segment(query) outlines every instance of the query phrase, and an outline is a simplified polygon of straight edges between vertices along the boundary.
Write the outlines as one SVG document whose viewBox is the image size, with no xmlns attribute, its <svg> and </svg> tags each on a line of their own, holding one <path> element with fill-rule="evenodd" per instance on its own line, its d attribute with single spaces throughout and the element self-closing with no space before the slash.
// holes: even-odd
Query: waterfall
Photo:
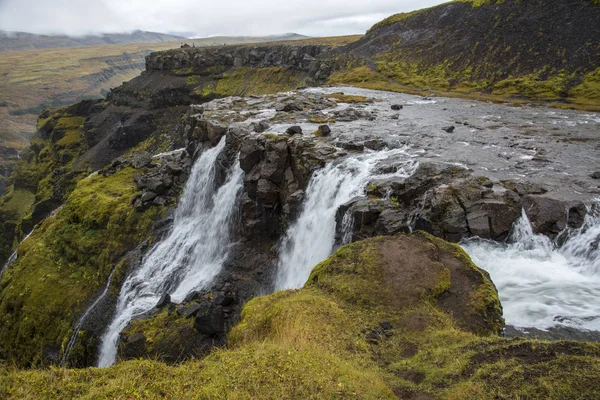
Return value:
<svg viewBox="0 0 600 400">
<path fill-rule="evenodd" d="M 525 211 L 513 228 L 508 245 L 480 239 L 471 239 L 462 243 L 463 247 L 472 258 L 475 264 L 489 272 L 493 281 L 497 286 L 507 324 L 524 328 L 531 327 L 541 329 L 547 329 L 557 325 L 564 325 L 587 330 L 600 330 L 600 242 L 600 214 L 598 207 L 590 209 L 581 228 L 568 233 L 565 243 L 559 247 L 545 236 L 534 233 Z"/>
<path fill-rule="evenodd" d="M 68 343 L 64 351 L 63 356 L 61 360 L 60 365 L 62 367 L 66 366 L 69 356 L 75 345 L 77 341 L 77 337 L 84 323 L 89 315 L 95 308 L 106 296 L 110 288 L 110 284 L 115 271 L 115 268 L 109 276 L 106 284 L 103 291 L 92 304 L 91 304 L 80 318 L 75 326 L 75 327 Z"/>
<path fill-rule="evenodd" d="M 379 163 L 393 156 L 405 156 L 402 161 L 395 161 L 399 167 L 397 173 L 379 176 L 381 177 L 397 175 L 407 177 L 415 170 L 416 164 L 408 152 L 408 148 L 368 153 L 355 157 L 349 157 L 327 165 L 324 169 L 317 171 L 312 177 L 306 191 L 306 197 L 299 217 L 291 226 L 280 244 L 280 253 L 275 284 L 276 290 L 282 290 L 301 287 L 307 280 L 314 266 L 329 256 L 334 246 L 336 225 L 335 216 L 339 207 L 354 197 L 364 194 L 366 184 L 370 179 L 377 178 L 373 173 Z M 350 224 L 350 216 L 345 222 Z"/>
<path fill-rule="evenodd" d="M 221 187 L 215 189 L 215 177 L 218 157 L 225 147 L 225 139 L 223 137 L 217 147 L 204 151 L 194 166 L 175 214 L 173 226 L 169 236 L 153 248 L 145 258 L 140 268 L 129 276 L 123 285 L 119 297 L 115 316 L 103 337 L 100 350 L 99 367 L 106 367 L 112 365 L 116 359 L 119 335 L 132 319 L 153 309 L 163 293 L 169 293 L 175 302 L 183 301 L 190 292 L 206 287 L 220 271 L 228 253 L 230 241 L 230 228 L 238 195 L 243 185 L 243 174 L 238 161 L 231 167 L 225 182 Z"/>
</svg>

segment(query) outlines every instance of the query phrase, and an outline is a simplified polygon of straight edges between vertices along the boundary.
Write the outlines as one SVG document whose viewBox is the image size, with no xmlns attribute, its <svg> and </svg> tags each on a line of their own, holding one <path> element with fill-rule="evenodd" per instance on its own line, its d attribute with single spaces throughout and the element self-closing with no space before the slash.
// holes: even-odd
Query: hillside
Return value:
<svg viewBox="0 0 600 400">
<path fill-rule="evenodd" d="M 5 51 L 35 50 L 55 48 L 62 48 L 116 44 L 154 43 L 159 42 L 171 42 L 185 40 L 186 38 L 178 36 L 154 32 L 138 31 L 130 33 L 114 34 L 91 35 L 79 37 L 60 35 L 41 35 L 24 32 L 10 32 L 0 31 L 0 52 Z"/>
<path fill-rule="evenodd" d="M 339 50 L 342 60 L 338 65 L 339 73 L 331 77 L 332 82 L 355 84 L 359 86 L 403 91 L 426 88 L 466 96 L 473 96 L 485 99 L 485 95 L 491 95 L 497 99 L 524 99 L 576 104 L 583 108 L 600 107 L 600 7 L 596 1 L 588 0 L 549 1 L 541 0 L 519 1 L 515 0 L 493 1 L 456 1 L 431 8 L 393 16 L 377 24 L 359 41 Z"/>
</svg>

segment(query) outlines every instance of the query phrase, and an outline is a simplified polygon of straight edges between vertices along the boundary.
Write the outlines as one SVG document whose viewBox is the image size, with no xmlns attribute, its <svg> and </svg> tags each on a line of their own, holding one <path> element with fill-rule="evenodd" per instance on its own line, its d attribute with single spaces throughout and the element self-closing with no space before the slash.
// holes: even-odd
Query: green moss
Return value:
<svg viewBox="0 0 600 400">
<path fill-rule="evenodd" d="M 505 0 L 455 0 L 456 2 L 465 3 L 471 3 L 474 9 L 475 8 L 480 7 L 480 6 L 490 4 L 494 4 L 498 5 L 503 4 Z"/>
<path fill-rule="evenodd" d="M 80 182 L 57 215 L 46 220 L 19 249 L 19 257 L 16 263 L 6 271 L 0 283 L 2 296 L 0 300 L 0 335 L 3 339 L 0 345 L 0 358 L 13 360 L 21 365 L 38 364 L 41 359 L 41 353 L 47 346 L 58 347 L 67 338 L 75 319 L 84 308 L 89 300 L 104 283 L 117 261 L 126 251 L 145 237 L 160 210 L 153 208 L 143 213 L 136 213 L 130 204 L 132 196 L 137 190 L 133 181 L 136 170 L 128 168 L 106 178 L 98 174 Z"/>
<path fill-rule="evenodd" d="M 379 22 L 370 28 L 367 34 L 384 27 L 403 20 L 416 14 L 423 10 L 411 11 L 413 12 L 401 13 L 395 14 Z"/>
<path fill-rule="evenodd" d="M 333 100 L 337 103 L 346 103 L 350 104 L 365 103 L 370 103 L 374 101 L 374 99 L 363 96 L 352 95 L 348 95 L 341 93 L 331 94 L 326 96 Z"/>
<path fill-rule="evenodd" d="M 569 93 L 569 97 L 571 97 L 574 102 L 582 103 L 583 104 L 591 102 L 600 102 L 600 68 L 597 68 L 596 70 L 585 75 L 583 82 L 579 85 L 573 88 Z"/>
<path fill-rule="evenodd" d="M 216 82 L 209 83 L 196 91 L 196 94 L 203 98 L 267 94 L 296 89 L 306 84 L 306 76 L 282 67 L 269 67 L 265 68 L 238 68 L 230 71 L 217 78 Z"/>
</svg>

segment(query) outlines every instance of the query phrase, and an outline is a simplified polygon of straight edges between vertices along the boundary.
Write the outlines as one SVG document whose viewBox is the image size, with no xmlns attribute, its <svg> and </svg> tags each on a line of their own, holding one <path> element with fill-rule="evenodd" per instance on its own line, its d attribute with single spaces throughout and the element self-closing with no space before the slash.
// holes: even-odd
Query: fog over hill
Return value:
<svg viewBox="0 0 600 400">
<path fill-rule="evenodd" d="M 131 33 L 92 35 L 78 37 L 62 35 L 41 35 L 24 32 L 12 32 L 0 31 L 0 51 L 8 51 L 73 47 L 115 44 L 150 43 L 176 41 L 184 39 L 184 37 L 154 32 L 140 31 L 139 30 Z"/>
</svg>

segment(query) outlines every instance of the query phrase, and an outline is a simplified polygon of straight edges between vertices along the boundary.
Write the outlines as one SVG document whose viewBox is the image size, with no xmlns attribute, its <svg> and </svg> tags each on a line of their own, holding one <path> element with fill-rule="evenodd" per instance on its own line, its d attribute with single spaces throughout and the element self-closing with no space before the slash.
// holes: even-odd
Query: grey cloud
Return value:
<svg viewBox="0 0 600 400">
<path fill-rule="evenodd" d="M 267 0 L 233 0 L 211 1 L 176 0 L 100 0 L 90 1 L 68 0 L 0 0 L 0 30 L 42 33 L 87 34 L 91 33 L 132 31 L 136 29 L 165 32 L 170 31 L 182 31 L 197 32 L 198 36 L 221 35 L 260 35 L 293 32 L 314 36 L 340 35 L 356 33 L 362 33 L 379 20 L 392 14 L 440 4 L 441 0 L 375 0 L 371 1 L 343 0 L 305 0 L 301 2 L 291 2 Z"/>
</svg>

